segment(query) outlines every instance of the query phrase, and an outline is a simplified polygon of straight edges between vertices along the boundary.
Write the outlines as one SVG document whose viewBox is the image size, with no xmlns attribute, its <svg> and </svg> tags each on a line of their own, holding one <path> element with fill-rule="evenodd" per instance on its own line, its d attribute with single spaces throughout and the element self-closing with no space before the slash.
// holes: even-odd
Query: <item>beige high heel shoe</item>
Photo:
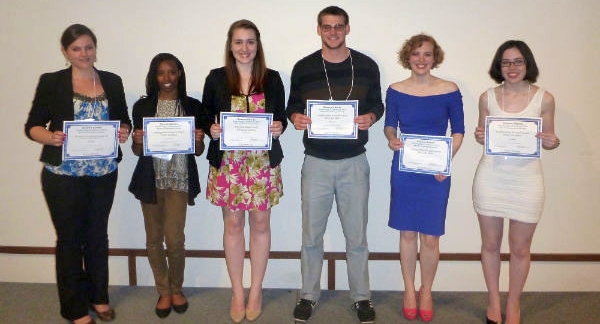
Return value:
<svg viewBox="0 0 600 324">
<path fill-rule="evenodd" d="M 230 310 L 230 314 L 231 320 L 235 323 L 239 323 L 243 321 L 246 316 L 245 311 L 245 310 L 240 311 L 236 311 Z"/>
<path fill-rule="evenodd" d="M 233 295 L 232 298 L 230 306 L 230 316 L 231 320 L 235 323 L 239 323 L 243 321 L 246 316 L 245 308 L 240 311 L 237 311 L 232 309 L 231 305 L 233 305 Z"/>
<path fill-rule="evenodd" d="M 246 309 L 245 314 L 246 312 L 246 319 L 251 322 L 255 321 L 262 313 L 262 309 L 254 310 L 252 310 Z"/>
</svg>

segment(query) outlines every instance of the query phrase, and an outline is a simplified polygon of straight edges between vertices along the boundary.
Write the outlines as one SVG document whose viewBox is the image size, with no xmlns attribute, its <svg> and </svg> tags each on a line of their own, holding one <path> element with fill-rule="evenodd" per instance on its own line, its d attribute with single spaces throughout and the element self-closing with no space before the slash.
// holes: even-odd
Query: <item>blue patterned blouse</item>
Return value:
<svg viewBox="0 0 600 324">
<path fill-rule="evenodd" d="M 60 165 L 56 166 L 45 164 L 45 168 L 50 172 L 61 175 L 76 176 L 91 176 L 96 177 L 105 175 L 117 170 L 117 162 L 115 158 L 108 159 L 74 160 L 63 161 Z M 108 101 L 104 93 L 94 98 L 75 93 L 73 99 L 75 120 L 109 120 L 108 105 Z"/>
</svg>

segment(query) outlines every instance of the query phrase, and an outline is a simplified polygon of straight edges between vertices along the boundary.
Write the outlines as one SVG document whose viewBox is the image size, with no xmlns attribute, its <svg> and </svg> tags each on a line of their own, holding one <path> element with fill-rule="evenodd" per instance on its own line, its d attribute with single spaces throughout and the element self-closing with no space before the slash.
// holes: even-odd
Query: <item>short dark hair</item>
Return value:
<svg viewBox="0 0 600 324">
<path fill-rule="evenodd" d="M 73 24 L 65 29 L 61 37 L 61 43 L 62 47 L 66 50 L 68 46 L 81 36 L 88 35 L 92 40 L 95 46 L 97 46 L 97 39 L 93 32 L 86 26 L 81 24 Z"/>
<path fill-rule="evenodd" d="M 182 64 L 179 59 L 172 54 L 168 53 L 159 53 L 152 59 L 150 64 L 145 83 L 146 87 L 146 94 L 150 97 L 158 97 L 159 93 L 159 87 L 157 79 L 157 74 L 159 65 L 164 61 L 172 61 L 177 67 L 181 74 L 178 80 L 178 91 L 177 95 L 179 99 L 183 100 L 187 97 L 186 88 L 186 78 L 184 68 Z"/>
<path fill-rule="evenodd" d="M 425 42 L 430 42 L 433 46 L 433 53 L 434 61 L 431 68 L 435 68 L 444 61 L 444 52 L 432 36 L 421 33 L 413 36 L 405 41 L 402 47 L 398 52 L 398 61 L 405 69 L 410 69 L 409 59 L 412 51 L 421 46 Z"/>
<path fill-rule="evenodd" d="M 526 43 L 520 40 L 508 40 L 501 45 L 497 50 L 492 61 L 489 71 L 489 74 L 492 79 L 498 83 L 502 83 L 504 80 L 501 69 L 501 63 L 504 52 L 508 49 L 515 48 L 522 54 L 526 65 L 526 74 L 524 79 L 532 83 L 535 83 L 539 74 L 539 70 L 535 61 L 535 59 L 531 50 Z"/>
<path fill-rule="evenodd" d="M 343 16 L 344 18 L 344 24 L 349 24 L 349 17 L 346 11 L 343 9 L 339 7 L 335 6 L 330 6 L 321 10 L 318 15 L 317 20 L 319 27 L 322 23 L 322 18 L 324 15 Z"/>
</svg>

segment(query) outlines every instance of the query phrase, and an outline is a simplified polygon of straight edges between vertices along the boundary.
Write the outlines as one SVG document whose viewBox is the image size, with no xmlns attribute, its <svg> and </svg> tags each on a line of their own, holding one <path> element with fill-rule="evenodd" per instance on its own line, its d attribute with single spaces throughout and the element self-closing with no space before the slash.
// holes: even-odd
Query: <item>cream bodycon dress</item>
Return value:
<svg viewBox="0 0 600 324">
<path fill-rule="evenodd" d="M 483 154 L 478 165 L 473 182 L 472 197 L 475 211 L 480 215 L 507 218 L 529 223 L 537 223 L 541 217 L 544 201 L 544 184 L 542 167 L 540 159 L 496 156 L 490 156 Z M 500 109 L 493 88 L 487 90 L 488 102 L 488 108 L 490 116 L 516 117 L 540 117 L 542 100 L 545 90 L 539 88 L 525 109 L 518 113 L 507 113 Z"/>
</svg>

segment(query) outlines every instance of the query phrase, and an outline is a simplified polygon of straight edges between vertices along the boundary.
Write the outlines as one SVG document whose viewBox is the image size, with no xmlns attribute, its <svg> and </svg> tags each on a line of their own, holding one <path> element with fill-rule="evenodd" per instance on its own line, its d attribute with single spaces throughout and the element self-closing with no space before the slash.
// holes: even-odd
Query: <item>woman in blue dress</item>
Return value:
<svg viewBox="0 0 600 324">
<path fill-rule="evenodd" d="M 403 298 L 403 314 L 410 321 L 418 316 L 427 323 L 433 319 L 433 305 L 431 291 L 439 259 L 439 237 L 444 234 L 446 210 L 450 187 L 450 178 L 441 174 L 432 175 L 399 171 L 399 151 L 405 145 L 398 137 L 398 127 L 401 133 L 437 136 L 446 136 L 449 120 L 451 125 L 452 147 L 452 157 L 456 154 L 462 142 L 464 131 L 464 118 L 461 94 L 456 84 L 431 75 L 430 71 L 442 62 L 444 54 L 437 42 L 431 36 L 420 34 L 412 37 L 406 41 L 398 54 L 398 61 L 404 67 L 411 70 L 411 75 L 406 80 L 391 84 L 387 91 L 386 102 L 386 115 L 384 133 L 389 142 L 388 146 L 394 153 L 391 170 L 391 196 L 389 226 L 400 231 L 400 251 L 401 267 L 405 290 Z M 421 284 L 418 295 L 415 288 L 416 261 L 418 253 L 420 262 Z M 417 313 L 417 297 L 420 301 Z"/>
</svg>

